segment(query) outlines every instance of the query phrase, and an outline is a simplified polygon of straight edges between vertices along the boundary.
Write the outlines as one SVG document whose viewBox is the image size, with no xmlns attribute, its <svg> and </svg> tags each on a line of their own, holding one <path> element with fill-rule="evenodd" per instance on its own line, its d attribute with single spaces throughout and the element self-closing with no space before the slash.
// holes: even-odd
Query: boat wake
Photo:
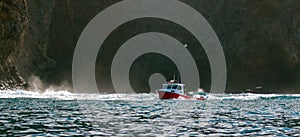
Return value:
<svg viewBox="0 0 300 137">
<path fill-rule="evenodd" d="M 48 90 L 42 93 L 40 92 L 31 91 L 19 90 L 14 91 L 8 90 L 0 90 L 0 98 L 45 98 L 61 100 L 152 100 L 158 98 L 155 96 L 157 95 L 153 93 L 151 94 L 84 94 L 72 93 L 68 91 L 64 90 L 60 91 Z"/>
<path fill-rule="evenodd" d="M 133 101 L 148 100 L 154 100 L 158 99 L 158 98 L 157 94 L 153 93 L 145 94 L 147 93 L 141 94 L 84 94 L 72 93 L 68 91 L 59 91 L 49 90 L 43 93 L 31 91 L 19 90 L 11 91 L 13 90 L 0 90 L 0 98 L 44 98 L 62 100 L 129 100 Z M 208 100 L 256 100 L 260 99 L 264 100 L 271 99 L 295 99 L 299 98 L 300 100 L 300 94 L 258 94 L 246 93 L 243 93 L 239 94 L 209 94 L 208 96 Z M 181 100 L 183 99 L 178 99 Z"/>
<path fill-rule="evenodd" d="M 268 99 L 291 99 L 300 98 L 300 94 L 260 94 L 246 93 L 242 93 L 240 94 L 210 94 L 209 97 L 210 100 L 249 100 Z"/>
</svg>

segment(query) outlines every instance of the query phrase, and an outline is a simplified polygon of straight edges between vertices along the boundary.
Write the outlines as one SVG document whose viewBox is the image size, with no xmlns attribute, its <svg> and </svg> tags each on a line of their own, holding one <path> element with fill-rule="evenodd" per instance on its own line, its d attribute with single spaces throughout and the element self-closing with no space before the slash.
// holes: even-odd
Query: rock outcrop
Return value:
<svg viewBox="0 0 300 137">
<path fill-rule="evenodd" d="M 300 8 L 300 0 L 242 0 L 226 0 L 222 1 L 216 0 L 181 0 L 199 11 L 209 22 L 219 37 L 225 53 L 228 73 L 227 91 L 232 93 L 248 91 L 263 93 L 267 92 L 284 93 L 300 93 Z M 107 7 L 121 0 L 91 0 L 87 1 L 77 0 L 53 0 L 49 1 L 35 0 L 1 0 L 0 6 L 0 88 L 24 87 L 31 76 L 37 76 L 47 85 L 59 85 L 63 82 L 71 84 L 72 57 L 78 39 L 83 29 L 92 18 Z M 149 18 L 130 21 L 117 28 L 106 40 L 98 56 L 97 69 L 96 75 L 100 91 L 113 91 L 110 75 L 110 69 L 112 58 L 120 46 L 131 37 L 144 32 L 155 31 L 171 35 L 183 43 L 187 43 L 193 47 L 200 44 L 189 32 L 176 24 L 164 20 Z M 165 63 L 175 66 L 167 58 L 148 54 L 138 59 L 133 65 L 130 75 L 132 86 L 138 91 L 149 91 L 148 81 L 150 74 L 157 72 L 163 73 L 168 78 L 172 78 L 172 73 L 176 73 L 177 68 L 172 67 L 165 69 L 155 67 Z M 202 87 L 209 90 L 210 84 L 210 68 L 204 49 L 193 49 L 198 68 L 201 68 L 200 75 Z"/>
<path fill-rule="evenodd" d="M 14 55 L 15 52 L 18 52 L 18 49 L 24 46 L 24 42 L 25 30 L 28 24 L 27 11 L 27 3 L 23 0 L 2 0 L 0 3 L 0 89 L 26 87 L 27 85 L 23 78 L 20 75 L 16 66 L 14 63 L 15 58 Z"/>
</svg>

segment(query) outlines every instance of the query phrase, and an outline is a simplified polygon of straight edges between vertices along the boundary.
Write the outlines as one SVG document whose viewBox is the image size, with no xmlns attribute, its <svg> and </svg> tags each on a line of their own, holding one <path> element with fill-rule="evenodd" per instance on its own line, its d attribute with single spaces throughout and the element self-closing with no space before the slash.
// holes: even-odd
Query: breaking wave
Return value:
<svg viewBox="0 0 300 137">
<path fill-rule="evenodd" d="M 68 91 L 64 90 L 61 91 L 47 90 L 44 92 L 27 91 L 23 90 L 14 90 L 16 91 L 8 90 L 0 90 L 0 98 L 48 98 L 62 100 L 152 100 L 157 99 L 157 95 L 155 93 L 151 93 L 147 94 L 148 93 L 140 94 L 84 94 L 72 93 Z M 258 94 L 246 93 L 242 93 L 240 94 L 209 94 L 208 96 L 208 100 L 255 100 L 260 99 L 264 100 L 271 99 L 295 99 L 300 98 L 300 94 Z"/>
</svg>

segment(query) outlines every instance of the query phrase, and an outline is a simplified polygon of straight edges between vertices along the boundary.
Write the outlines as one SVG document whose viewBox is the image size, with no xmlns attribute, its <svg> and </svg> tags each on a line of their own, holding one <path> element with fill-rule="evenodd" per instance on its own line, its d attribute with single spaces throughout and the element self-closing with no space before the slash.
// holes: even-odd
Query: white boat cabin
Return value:
<svg viewBox="0 0 300 137">
<path fill-rule="evenodd" d="M 162 89 L 159 90 L 161 91 L 175 93 L 180 94 L 184 94 L 185 88 L 185 84 L 175 83 L 171 81 L 172 82 L 169 82 L 165 84 L 163 84 Z"/>
</svg>

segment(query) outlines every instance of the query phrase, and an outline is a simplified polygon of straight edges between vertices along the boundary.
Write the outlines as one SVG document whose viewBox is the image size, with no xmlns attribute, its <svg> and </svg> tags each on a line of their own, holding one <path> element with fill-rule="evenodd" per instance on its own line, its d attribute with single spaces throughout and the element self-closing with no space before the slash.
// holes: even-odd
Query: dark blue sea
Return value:
<svg viewBox="0 0 300 137">
<path fill-rule="evenodd" d="M 0 136 L 300 136 L 300 95 L 254 94 L 210 94 L 208 100 L 201 101 L 191 100 L 158 100 L 156 94 L 115 94 L 93 95 L 74 94 L 66 91 L 58 91 L 60 92 L 49 91 L 42 93 L 23 91 L 0 91 Z"/>
</svg>

